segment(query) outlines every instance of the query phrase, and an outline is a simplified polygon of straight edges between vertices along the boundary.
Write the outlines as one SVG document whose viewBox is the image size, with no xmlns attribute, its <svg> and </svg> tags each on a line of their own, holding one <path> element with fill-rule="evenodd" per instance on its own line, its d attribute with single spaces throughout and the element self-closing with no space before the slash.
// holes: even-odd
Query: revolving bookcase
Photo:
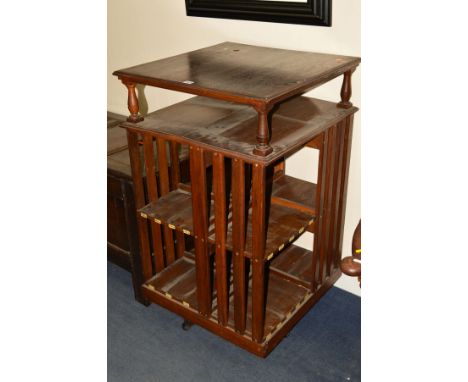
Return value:
<svg viewBox="0 0 468 382">
<path fill-rule="evenodd" d="M 259 356 L 265 357 L 333 284 L 339 277 L 353 116 L 357 109 L 351 105 L 351 75 L 360 62 L 360 58 L 266 48 L 233 43 L 225 43 L 113 73 L 127 86 L 130 115 L 123 125 L 127 130 L 136 203 L 143 279 L 142 294 L 147 301 L 158 304 Z M 144 84 L 194 94 L 192 98 L 157 111 L 145 118 L 140 116 L 135 84 Z M 285 159 L 305 146 L 319 150 L 318 177 L 316 184 L 285 175 Z M 303 93 L 341 75 L 343 79 L 340 103 L 304 97 Z M 179 159 L 181 150 L 189 153 L 190 179 L 181 181 Z M 314 233 L 314 246 L 310 250 L 294 245 L 295 240 L 306 231 Z"/>
</svg>

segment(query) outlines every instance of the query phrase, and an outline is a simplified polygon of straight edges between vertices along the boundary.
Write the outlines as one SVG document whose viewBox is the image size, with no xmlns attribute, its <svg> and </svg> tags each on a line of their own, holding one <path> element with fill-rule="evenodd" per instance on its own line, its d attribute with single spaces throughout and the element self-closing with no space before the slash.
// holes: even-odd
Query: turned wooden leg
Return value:
<svg viewBox="0 0 468 382">
<path fill-rule="evenodd" d="M 257 140 L 257 144 L 252 152 L 256 155 L 265 156 L 272 152 L 272 148 L 269 144 L 270 140 L 270 135 L 268 115 L 270 110 L 269 106 L 263 105 L 255 108 L 258 113 L 258 117 Z"/>
<path fill-rule="evenodd" d="M 342 86 L 340 96 L 341 94 L 341 100 L 339 104 L 338 102 L 338 107 L 343 108 L 349 108 L 353 105 L 350 101 L 350 100 L 352 93 L 351 78 L 353 70 L 352 72 L 351 70 L 344 73 Z"/>
<path fill-rule="evenodd" d="M 144 118 L 140 115 L 139 114 L 139 105 L 138 100 L 135 89 L 136 85 L 135 83 L 125 82 L 123 82 L 126 87 L 127 87 L 128 91 L 128 108 L 130 112 L 130 116 L 127 119 L 128 122 L 136 123 L 142 121 Z"/>
</svg>

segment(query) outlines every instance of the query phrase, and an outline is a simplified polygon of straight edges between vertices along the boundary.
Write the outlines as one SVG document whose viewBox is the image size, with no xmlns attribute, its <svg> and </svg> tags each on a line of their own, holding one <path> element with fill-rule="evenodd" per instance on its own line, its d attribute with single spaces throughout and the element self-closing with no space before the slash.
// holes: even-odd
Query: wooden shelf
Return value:
<svg viewBox="0 0 468 382">
<path fill-rule="evenodd" d="M 300 96 L 283 102 L 276 107 L 271 119 L 271 139 L 270 144 L 273 153 L 261 158 L 251 152 L 257 143 L 255 133 L 258 123 L 258 113 L 251 107 L 203 97 L 194 97 L 154 112 L 143 121 L 136 123 L 124 123 L 125 127 L 142 134 L 152 133 L 162 135 L 166 138 L 188 145 L 195 145 L 233 157 L 241 158 L 251 163 L 258 162 L 270 164 L 282 157 L 288 155 L 301 147 L 322 132 L 339 121 L 356 112 L 356 108 L 352 107 L 345 109 L 337 107 L 336 103 Z"/>
<path fill-rule="evenodd" d="M 195 261 L 185 256 L 178 259 L 177 260 L 144 284 L 148 289 L 156 290 L 164 295 L 169 299 L 174 299 L 181 303 L 185 306 L 197 310 L 198 306 L 196 292 Z"/>
<path fill-rule="evenodd" d="M 314 213 L 315 185 L 311 183 L 288 176 L 283 175 L 274 181 L 272 202 L 270 210 L 265 253 L 265 259 L 270 260 L 273 256 L 295 240 L 306 230 L 310 230 L 315 218 Z M 187 235 L 193 235 L 192 199 L 191 193 L 181 189 L 177 189 L 161 197 L 157 202 L 149 204 L 139 210 L 141 216 L 155 221 L 159 224 L 164 224 L 174 230 L 180 231 Z M 251 220 L 251 210 L 249 210 L 249 217 L 247 225 L 245 256 L 251 257 L 252 253 L 251 244 L 252 229 Z M 210 242 L 215 243 L 214 224 L 214 206 L 211 202 L 210 211 L 210 225 L 208 233 Z M 229 218 L 227 230 L 226 248 L 232 251 L 232 225 Z"/>
<path fill-rule="evenodd" d="M 313 252 L 303 248 L 294 245 L 290 245 L 278 256 L 273 259 L 270 264 L 270 272 L 274 273 L 286 279 L 309 288 L 311 287 L 313 277 L 319 273 L 313 272 L 312 261 Z M 318 261 L 317 263 L 317 271 L 318 269 Z"/>
<path fill-rule="evenodd" d="M 196 295 L 196 285 L 195 262 L 187 257 L 182 257 L 169 266 L 144 284 L 145 288 L 164 296 L 166 299 L 178 302 L 186 309 L 197 311 L 198 307 Z M 292 314 L 305 299 L 310 294 L 310 290 L 299 283 L 287 279 L 281 275 L 272 272 L 268 284 L 268 289 L 266 301 L 265 332 L 266 338 L 280 327 Z M 230 297 L 229 318 L 227 327 L 234 331 L 234 308 L 232 278 L 229 287 L 231 298 Z M 247 304 L 247 317 L 245 335 L 250 336 L 252 324 L 252 310 L 250 292 Z M 211 318 L 217 320 L 217 312 L 216 293 L 213 293 Z M 251 281 L 248 289 L 251 290 Z"/>
<path fill-rule="evenodd" d="M 307 230 L 309 226 L 313 224 L 315 217 L 311 215 L 288 207 L 272 204 L 268 218 L 268 224 L 264 260 L 269 260 L 284 249 L 286 246 L 294 241 Z M 250 209 L 247 228 L 245 256 L 252 257 L 252 218 Z M 229 224 L 227 235 L 226 246 L 230 251 L 232 248 L 232 228 Z M 214 240 L 214 234 L 209 238 Z"/>
<path fill-rule="evenodd" d="M 312 183 L 286 175 L 282 175 L 274 181 L 272 193 L 272 203 L 286 206 L 310 213 L 315 215 L 315 206 L 316 184 Z"/>
</svg>

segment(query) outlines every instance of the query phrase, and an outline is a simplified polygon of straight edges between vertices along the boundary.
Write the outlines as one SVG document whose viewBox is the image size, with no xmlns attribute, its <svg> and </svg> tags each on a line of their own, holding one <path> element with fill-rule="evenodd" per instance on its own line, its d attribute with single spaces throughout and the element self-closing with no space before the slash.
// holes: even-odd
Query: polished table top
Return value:
<svg viewBox="0 0 468 382">
<path fill-rule="evenodd" d="M 114 72 L 120 79 L 184 92 L 247 104 L 269 103 L 273 104 L 306 91 L 330 80 L 358 66 L 361 58 L 254 46 L 230 42 L 225 42 L 220 44 L 171 57 L 147 63 Z"/>
</svg>

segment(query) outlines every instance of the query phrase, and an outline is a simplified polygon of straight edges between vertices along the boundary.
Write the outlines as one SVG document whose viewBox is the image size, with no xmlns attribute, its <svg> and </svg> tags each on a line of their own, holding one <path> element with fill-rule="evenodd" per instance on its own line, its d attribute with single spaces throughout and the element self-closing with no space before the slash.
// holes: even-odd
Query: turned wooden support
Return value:
<svg viewBox="0 0 468 382">
<path fill-rule="evenodd" d="M 343 108 L 349 108 L 353 105 L 350 101 L 351 96 L 352 94 L 351 77 L 354 70 L 350 70 L 350 71 L 345 72 L 343 76 L 343 81 L 340 96 L 341 94 L 341 100 L 338 104 L 338 107 Z"/>
<path fill-rule="evenodd" d="M 258 113 L 258 123 L 256 139 L 257 139 L 257 144 L 252 152 L 256 155 L 265 156 L 271 153 L 272 149 L 270 145 L 269 146 L 270 138 L 269 113 L 271 109 L 271 106 L 263 104 L 255 107 L 255 109 Z"/>
<path fill-rule="evenodd" d="M 135 83 L 127 82 L 122 81 L 127 88 L 128 90 L 128 108 L 130 112 L 130 116 L 127 119 L 128 122 L 136 123 L 142 121 L 144 118 L 140 115 L 139 114 L 139 104 L 135 89 L 136 85 Z"/>
</svg>

